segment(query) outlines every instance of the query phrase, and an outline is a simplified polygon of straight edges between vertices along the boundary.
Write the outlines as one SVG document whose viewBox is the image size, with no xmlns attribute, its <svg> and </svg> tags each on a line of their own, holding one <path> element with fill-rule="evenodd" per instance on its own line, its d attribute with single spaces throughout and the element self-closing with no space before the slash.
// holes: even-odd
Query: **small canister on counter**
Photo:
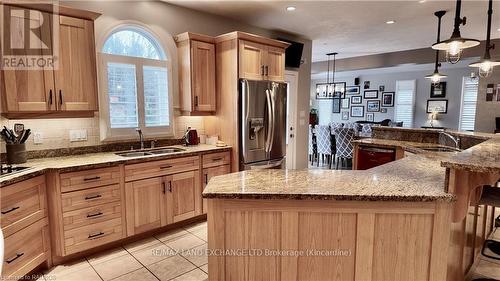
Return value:
<svg viewBox="0 0 500 281">
<path fill-rule="evenodd" d="M 7 160 L 8 164 L 19 164 L 26 163 L 27 161 L 27 155 L 25 142 L 20 144 L 6 144 Z"/>
</svg>

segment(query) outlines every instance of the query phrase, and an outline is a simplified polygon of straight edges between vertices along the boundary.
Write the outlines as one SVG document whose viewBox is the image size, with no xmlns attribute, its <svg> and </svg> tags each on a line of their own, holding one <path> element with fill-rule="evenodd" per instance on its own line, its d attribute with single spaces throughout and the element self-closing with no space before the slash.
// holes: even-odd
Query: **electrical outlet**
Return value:
<svg viewBox="0 0 500 281">
<path fill-rule="evenodd" d="M 43 134 L 40 132 L 34 132 L 33 136 L 34 144 L 42 144 L 43 142 Z"/>
<path fill-rule="evenodd" d="M 71 142 L 86 141 L 87 139 L 87 130 L 85 129 L 80 129 L 78 130 L 70 130 L 69 133 L 70 140 Z"/>
</svg>

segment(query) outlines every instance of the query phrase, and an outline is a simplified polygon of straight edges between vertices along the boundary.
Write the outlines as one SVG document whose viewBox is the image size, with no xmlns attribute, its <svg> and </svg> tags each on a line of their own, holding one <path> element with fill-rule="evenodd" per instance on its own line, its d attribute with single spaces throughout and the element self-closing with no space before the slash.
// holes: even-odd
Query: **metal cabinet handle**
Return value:
<svg viewBox="0 0 500 281">
<path fill-rule="evenodd" d="M 261 67 L 261 75 L 264 76 L 265 72 L 265 67 L 263 64 Z"/>
<path fill-rule="evenodd" d="M 220 158 L 213 158 L 212 161 L 215 161 L 213 162 L 218 161 L 225 159 L 222 157 L 218 157 Z"/>
<path fill-rule="evenodd" d="M 168 190 L 171 194 L 172 191 L 172 183 L 173 182 L 169 181 L 169 185 Z"/>
<path fill-rule="evenodd" d="M 63 103 L 63 97 L 62 90 L 59 90 L 59 98 L 60 104 L 62 107 Z"/>
<path fill-rule="evenodd" d="M 88 239 L 90 239 L 98 237 L 104 235 L 104 232 L 100 232 L 95 234 L 90 234 L 88 235 Z"/>
<path fill-rule="evenodd" d="M 85 178 L 82 180 L 86 181 L 97 180 L 101 178 L 100 176 L 97 176 L 89 178 Z"/>
<path fill-rule="evenodd" d="M 102 195 L 98 194 L 99 195 L 87 196 L 86 195 L 85 200 L 89 200 L 96 199 L 102 197 Z"/>
<path fill-rule="evenodd" d="M 6 263 L 9 264 L 13 262 L 19 258 L 24 255 L 23 251 L 22 253 L 16 253 L 16 256 L 10 259 L 8 259 L 7 258 Z"/>
<path fill-rule="evenodd" d="M 89 214 L 88 213 L 87 218 L 91 218 L 103 215 L 103 213 L 99 211 L 99 212 L 93 214 Z"/>
<path fill-rule="evenodd" d="M 162 182 L 162 191 L 164 195 L 166 192 L 166 186 L 165 182 Z"/>
<path fill-rule="evenodd" d="M 20 208 L 19 206 L 15 206 L 17 207 L 13 207 L 10 209 L 5 211 L 1 211 L 1 214 L 7 214 Z"/>
<path fill-rule="evenodd" d="M 205 184 L 208 184 L 208 174 L 205 174 Z"/>
<path fill-rule="evenodd" d="M 162 169 L 166 169 L 174 167 L 171 165 L 166 165 L 165 166 L 161 166 L 158 168 Z"/>
<path fill-rule="evenodd" d="M 266 64 L 265 69 L 265 76 L 268 76 L 269 74 L 269 68 Z"/>
<path fill-rule="evenodd" d="M 195 107 L 198 107 L 198 96 L 195 96 L 194 99 L 195 103 Z"/>
<path fill-rule="evenodd" d="M 53 102 L 53 93 L 51 88 L 49 91 L 49 105 L 51 106 Z"/>
</svg>

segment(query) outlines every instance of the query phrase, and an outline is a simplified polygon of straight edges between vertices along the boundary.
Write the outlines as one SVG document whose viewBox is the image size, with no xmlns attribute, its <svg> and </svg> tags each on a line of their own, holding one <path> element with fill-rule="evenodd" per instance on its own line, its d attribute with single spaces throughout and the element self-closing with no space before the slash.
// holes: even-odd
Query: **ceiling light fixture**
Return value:
<svg viewBox="0 0 500 281">
<path fill-rule="evenodd" d="M 480 41 L 475 39 L 462 38 L 460 32 L 460 25 L 466 25 L 466 17 L 461 18 L 461 0 L 456 0 L 456 10 L 454 24 L 454 29 L 450 39 L 440 42 L 433 44 L 432 48 L 436 50 L 441 50 L 446 51 L 446 60 L 451 63 L 455 64 L 461 59 L 462 53 L 464 49 L 474 47 L 479 45 Z"/>
<path fill-rule="evenodd" d="M 393 20 L 388 20 L 390 21 L 386 21 L 386 24 L 393 24 L 396 22 Z"/>
<path fill-rule="evenodd" d="M 440 68 L 441 64 L 439 61 L 439 50 L 436 50 L 435 61 L 435 68 L 433 73 L 429 75 L 425 76 L 425 78 L 430 79 L 431 79 L 432 83 L 435 84 L 439 84 L 440 80 L 447 77 L 446 75 L 442 74 L 439 71 L 439 66 Z M 440 42 L 440 38 L 441 24 L 442 18 L 446 13 L 446 11 L 438 11 L 433 14 L 438 18 L 437 42 L 438 43 Z"/>
<path fill-rule="evenodd" d="M 285 9 L 288 11 L 295 11 L 296 9 L 296 7 L 292 6 L 290 6 Z"/>
<path fill-rule="evenodd" d="M 317 95 L 328 98 L 332 98 L 334 97 L 335 89 L 335 83 L 336 59 L 336 55 L 339 53 L 334 52 L 326 54 L 328 58 L 327 61 L 327 72 L 326 83 L 320 83 L 316 84 L 316 91 Z M 333 69 L 332 80 L 330 83 L 330 58 L 333 54 Z"/>
<path fill-rule="evenodd" d="M 426 2 L 426 0 L 420 0 L 419 3 L 421 3 L 421 4 Z"/>
<path fill-rule="evenodd" d="M 492 6 L 492 0 L 489 0 L 487 26 L 487 36 L 485 50 L 483 57 L 480 61 L 473 63 L 468 66 L 475 67 L 479 68 L 479 77 L 486 77 L 490 76 L 493 70 L 493 67 L 500 65 L 500 62 L 491 60 L 490 49 L 494 49 L 495 45 L 490 43 L 491 24 L 492 14 L 493 13 Z"/>
</svg>

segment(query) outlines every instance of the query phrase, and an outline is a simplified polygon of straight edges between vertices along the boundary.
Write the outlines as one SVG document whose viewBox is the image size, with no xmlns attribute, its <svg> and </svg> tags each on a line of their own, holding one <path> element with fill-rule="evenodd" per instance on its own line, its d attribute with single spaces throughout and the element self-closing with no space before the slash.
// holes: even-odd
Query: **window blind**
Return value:
<svg viewBox="0 0 500 281">
<path fill-rule="evenodd" d="M 403 127 L 413 127 L 413 123 L 415 103 L 415 80 L 401 80 L 396 82 L 396 87 L 395 117 L 394 115 L 395 122 L 403 122 Z"/>
<path fill-rule="evenodd" d="M 473 79 L 469 77 L 464 77 L 463 80 L 462 91 L 462 95 L 461 112 L 460 117 L 459 130 L 464 131 L 474 131 L 475 121 L 476 109 L 478 90 L 478 79 Z"/>
<path fill-rule="evenodd" d="M 107 63 L 108 87 L 109 108 L 110 124 L 111 128 L 134 128 L 138 127 L 137 95 L 136 88 L 136 70 L 135 65 L 118 63 Z"/>
</svg>

